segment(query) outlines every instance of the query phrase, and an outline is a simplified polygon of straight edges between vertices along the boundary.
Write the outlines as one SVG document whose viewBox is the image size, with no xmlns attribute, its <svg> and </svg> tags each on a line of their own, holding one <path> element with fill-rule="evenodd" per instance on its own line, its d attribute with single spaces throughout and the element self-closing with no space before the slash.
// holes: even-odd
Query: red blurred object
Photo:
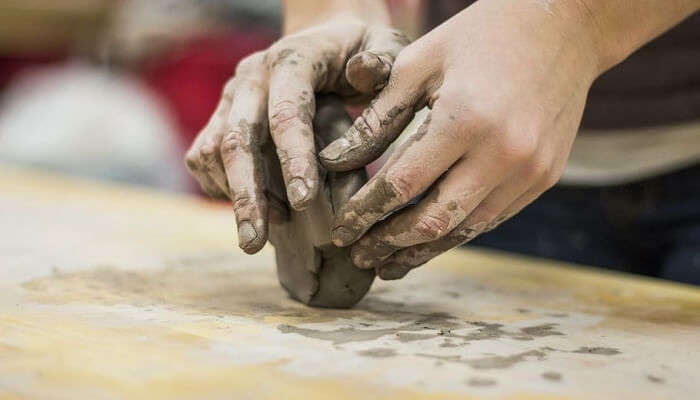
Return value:
<svg viewBox="0 0 700 400">
<path fill-rule="evenodd" d="M 166 102 L 169 106 L 181 133 L 181 141 L 188 146 L 201 128 L 205 125 L 218 103 L 223 86 L 233 74 L 239 61 L 246 56 L 254 52 L 268 47 L 276 38 L 272 31 L 246 31 L 231 29 L 224 33 L 200 39 L 148 66 L 144 71 L 144 79 Z"/>
<path fill-rule="evenodd" d="M 46 55 L 26 56 L 0 56 L 0 90 L 4 90 L 17 75 L 32 68 L 47 66 L 60 63 L 66 59 L 65 54 L 44 54 Z"/>
</svg>

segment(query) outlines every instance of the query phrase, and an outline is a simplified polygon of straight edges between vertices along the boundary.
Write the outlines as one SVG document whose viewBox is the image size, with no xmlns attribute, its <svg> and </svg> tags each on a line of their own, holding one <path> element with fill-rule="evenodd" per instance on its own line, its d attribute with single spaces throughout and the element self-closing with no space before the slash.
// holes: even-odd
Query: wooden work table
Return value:
<svg viewBox="0 0 700 400">
<path fill-rule="evenodd" d="M 234 219 L 230 209 L 197 198 L 79 180 L 0 166 L 0 399 L 304 399 L 650 399 L 700 399 L 700 289 L 670 283 L 515 256 L 472 250 L 454 250 L 396 282 L 376 282 L 368 296 L 353 310 L 310 309 L 289 299 L 277 283 L 271 247 L 254 256 L 246 256 L 234 244 Z"/>
</svg>

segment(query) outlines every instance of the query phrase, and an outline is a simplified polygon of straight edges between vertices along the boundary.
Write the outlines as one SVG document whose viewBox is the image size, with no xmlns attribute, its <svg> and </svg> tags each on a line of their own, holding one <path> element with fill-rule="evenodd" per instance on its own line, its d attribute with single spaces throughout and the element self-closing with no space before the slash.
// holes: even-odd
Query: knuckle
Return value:
<svg viewBox="0 0 700 400">
<path fill-rule="evenodd" d="M 232 153 L 240 149 L 244 150 L 248 148 L 248 143 L 246 143 L 243 136 L 239 132 L 233 131 L 222 140 L 220 147 L 221 154 L 227 154 Z"/>
<path fill-rule="evenodd" d="M 411 182 L 413 181 L 405 177 L 401 174 L 393 173 L 386 174 L 386 182 L 389 190 L 393 195 L 396 198 L 403 203 L 410 201 L 414 197 L 418 194 L 418 189 L 416 184 Z"/>
<path fill-rule="evenodd" d="M 379 119 L 375 102 L 371 102 L 367 109 L 354 121 L 353 128 L 363 140 L 369 140 L 374 141 L 379 138 L 383 137 L 383 131 L 381 123 L 378 123 Z"/>
<path fill-rule="evenodd" d="M 312 160 L 315 160 L 313 153 L 299 152 L 296 151 L 292 152 L 281 149 L 278 148 L 277 153 L 280 163 L 286 170 L 294 166 L 304 170 L 308 165 L 312 164 Z"/>
<path fill-rule="evenodd" d="M 264 61 L 268 66 L 271 69 L 288 66 L 296 66 L 300 61 L 308 58 L 305 55 L 309 46 L 307 43 L 308 39 L 302 37 L 290 36 L 280 40 L 269 48 L 265 54 Z"/>
<path fill-rule="evenodd" d="M 555 172 L 554 170 L 550 170 L 544 174 L 543 185 L 543 187 L 542 192 L 543 192 L 551 188 L 556 185 L 561 177 L 561 172 Z"/>
<path fill-rule="evenodd" d="M 411 41 L 408 36 L 401 31 L 397 29 L 389 28 L 387 29 L 385 28 L 392 39 L 395 43 L 402 47 L 404 47 L 408 46 L 411 42 Z"/>
<path fill-rule="evenodd" d="M 299 117 L 299 113 L 298 106 L 288 100 L 283 100 L 276 103 L 271 107 L 271 111 L 269 119 L 271 131 L 286 130 L 300 124 L 301 120 Z"/>
<path fill-rule="evenodd" d="M 239 78 L 236 76 L 229 78 L 227 82 L 225 83 L 223 88 L 222 91 L 222 97 L 225 97 L 231 99 L 234 94 L 235 88 L 238 84 Z"/>
<path fill-rule="evenodd" d="M 206 162 L 210 162 L 216 158 L 217 152 L 217 146 L 213 143 L 210 142 L 203 145 L 199 148 L 199 153 L 200 159 Z"/>
<path fill-rule="evenodd" d="M 541 157 L 534 156 L 525 162 L 525 164 L 520 168 L 521 172 L 528 181 L 532 182 L 536 182 L 547 176 L 551 167 L 550 163 L 545 159 Z"/>
<path fill-rule="evenodd" d="M 394 64 L 393 62 L 391 77 L 397 77 L 405 73 L 409 73 L 419 65 L 421 65 L 420 62 L 423 58 L 415 45 L 409 45 L 403 49 L 395 59 Z"/>
<path fill-rule="evenodd" d="M 504 143 L 501 145 L 503 154 L 507 160 L 517 163 L 532 162 L 538 151 L 538 141 L 535 135 L 524 132 L 513 133 L 509 132 L 503 133 Z"/>
<path fill-rule="evenodd" d="M 244 191 L 237 191 L 233 193 L 232 200 L 234 211 L 238 216 L 242 216 L 252 208 L 253 204 L 251 197 L 247 191 L 243 190 Z"/>
<path fill-rule="evenodd" d="M 440 215 L 434 214 L 425 214 L 420 216 L 416 222 L 415 229 L 423 239 L 434 240 L 446 234 L 450 224 L 450 219 Z"/>
<path fill-rule="evenodd" d="M 483 227 L 489 224 L 496 219 L 499 215 L 499 211 L 489 204 L 484 204 L 482 203 L 474 213 L 470 216 L 466 225 L 472 229 L 481 227 L 483 230 Z"/>
<path fill-rule="evenodd" d="M 244 58 L 240 61 L 236 67 L 235 71 L 236 75 L 245 75 L 253 72 L 257 70 L 261 67 L 262 63 L 263 56 L 263 52 L 256 52 Z"/>
<path fill-rule="evenodd" d="M 199 153 L 196 149 L 192 148 L 186 153 L 185 158 L 185 163 L 188 169 L 193 172 L 197 170 L 199 167 Z"/>
<path fill-rule="evenodd" d="M 460 117 L 459 121 L 466 131 L 478 136 L 485 137 L 493 136 L 496 137 L 504 137 L 503 120 L 487 109 L 484 109 L 485 106 L 475 105 L 471 102 L 466 102 L 464 106 L 472 111 L 466 112 Z M 459 99 L 462 95 L 458 93 L 450 93 L 445 96 L 448 102 L 453 101 L 465 103 Z"/>
</svg>

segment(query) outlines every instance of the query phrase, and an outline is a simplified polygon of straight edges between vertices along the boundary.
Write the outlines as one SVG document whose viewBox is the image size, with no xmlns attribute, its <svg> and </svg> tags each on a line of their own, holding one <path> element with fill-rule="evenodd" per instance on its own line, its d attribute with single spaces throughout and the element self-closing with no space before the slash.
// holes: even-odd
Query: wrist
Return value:
<svg viewBox="0 0 700 400">
<path fill-rule="evenodd" d="M 389 10 L 385 0 L 328 0 L 319 2 L 315 0 L 283 0 L 284 14 L 283 33 L 284 35 L 335 19 L 354 19 L 370 25 L 382 25 L 387 26 L 391 25 Z"/>
<path fill-rule="evenodd" d="M 581 45 L 581 50 L 593 64 L 595 78 L 617 63 L 616 51 L 612 49 L 606 38 L 599 16 L 593 10 L 589 0 L 562 0 L 557 3 L 567 26 L 573 31 L 572 35 L 574 40 Z"/>
<path fill-rule="evenodd" d="M 700 9 L 700 0 L 639 0 L 635 1 L 623 0 L 549 0 L 554 1 L 564 9 L 573 22 L 586 37 L 592 49 L 598 65 L 598 74 L 601 74 L 622 61 L 639 48 Z"/>
</svg>

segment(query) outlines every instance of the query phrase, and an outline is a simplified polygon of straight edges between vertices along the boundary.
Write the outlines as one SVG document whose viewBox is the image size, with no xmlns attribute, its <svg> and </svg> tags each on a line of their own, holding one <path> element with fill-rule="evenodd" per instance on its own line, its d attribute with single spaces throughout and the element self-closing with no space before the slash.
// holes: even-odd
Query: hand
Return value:
<svg viewBox="0 0 700 400">
<path fill-rule="evenodd" d="M 431 109 L 422 126 L 398 148 L 376 175 L 340 209 L 334 223 L 332 239 L 338 247 L 353 244 L 352 259 L 359 268 L 375 268 L 382 279 L 396 279 L 441 253 L 493 228 L 516 213 L 557 182 L 562 173 L 582 115 L 588 89 L 600 70 L 588 26 L 582 22 L 584 13 L 562 2 L 483 0 L 476 3 L 406 48 L 395 62 L 388 85 L 356 121 L 350 130 L 320 153 L 321 162 L 330 170 L 345 170 L 364 165 L 378 157 L 406 126 L 416 111 L 427 105 Z M 422 193 L 426 196 L 414 205 L 406 205 Z"/>
<path fill-rule="evenodd" d="M 255 253 L 266 243 L 268 235 L 268 202 L 273 201 L 266 196 L 265 177 L 261 148 L 268 139 L 268 127 L 280 161 L 286 190 L 286 196 L 294 209 L 302 210 L 318 195 L 319 177 L 312 122 L 315 111 L 315 93 L 335 93 L 348 102 L 363 102 L 375 95 L 386 83 L 395 57 L 408 41 L 402 34 L 383 26 L 370 26 L 357 20 L 345 18 L 328 22 L 284 37 L 265 51 L 254 54 L 241 61 L 234 76 L 225 86 L 221 100 L 209 122 L 194 141 L 186 156 L 186 164 L 205 192 L 215 197 L 229 197 L 233 202 L 239 236 L 239 246 L 248 253 Z"/>
</svg>

